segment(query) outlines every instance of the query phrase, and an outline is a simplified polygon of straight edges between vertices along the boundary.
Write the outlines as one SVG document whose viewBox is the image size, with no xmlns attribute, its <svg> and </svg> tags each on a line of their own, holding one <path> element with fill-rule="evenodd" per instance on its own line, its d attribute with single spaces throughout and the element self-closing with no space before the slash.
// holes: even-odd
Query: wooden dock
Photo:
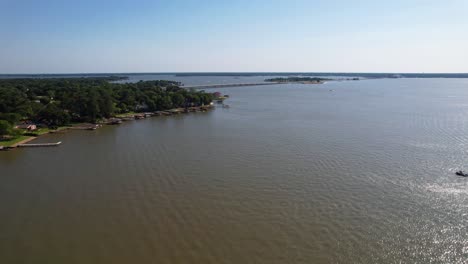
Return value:
<svg viewBox="0 0 468 264">
<path fill-rule="evenodd" d="M 16 147 L 51 147 L 58 146 L 62 143 L 60 140 L 59 142 L 53 143 L 44 143 L 28 144 L 20 144 Z"/>
</svg>

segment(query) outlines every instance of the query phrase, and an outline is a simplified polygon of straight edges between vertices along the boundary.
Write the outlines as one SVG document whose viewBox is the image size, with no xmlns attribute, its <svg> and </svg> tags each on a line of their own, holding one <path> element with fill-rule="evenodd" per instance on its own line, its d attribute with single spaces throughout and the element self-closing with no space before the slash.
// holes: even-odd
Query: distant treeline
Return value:
<svg viewBox="0 0 468 264">
<path fill-rule="evenodd" d="M 317 76 L 326 77 L 357 77 L 373 79 L 376 78 L 468 78 L 468 73 L 354 73 L 332 72 L 218 72 L 210 73 L 212 72 L 192 73 L 171 73 L 124 73 L 114 74 L 117 78 L 128 78 L 128 76 L 149 75 L 160 75 L 182 77 L 213 77 L 217 76 L 234 77 L 248 77 L 261 76 L 284 77 L 300 76 L 311 77 Z M 91 78 L 108 76 L 113 74 L 98 73 L 96 74 L 0 74 L 0 79 L 15 78 L 77 78 L 86 77 Z"/>
<path fill-rule="evenodd" d="M 27 78 L 40 79 L 50 79 L 54 78 L 58 79 L 81 78 L 104 79 L 110 81 L 117 81 L 130 79 L 126 73 L 125 75 L 119 74 L 103 74 L 97 73 L 95 74 L 0 74 L 0 79 L 23 79 Z"/>
<path fill-rule="evenodd" d="M 95 122 L 100 119 L 112 117 L 113 115 L 121 113 L 166 110 L 173 108 L 205 105 L 211 103 L 213 95 L 202 91 L 188 90 L 179 87 L 180 83 L 172 81 L 142 81 L 135 83 L 118 84 L 109 82 L 122 79 L 122 77 L 96 77 L 94 78 L 69 78 L 55 79 L 51 78 L 43 79 L 6 79 L 0 80 L 0 124 L 7 122 L 12 125 L 21 120 L 28 120 L 46 124 L 50 126 L 59 126 L 74 122 Z"/>
<path fill-rule="evenodd" d="M 214 73 L 175 73 L 175 76 L 181 77 L 202 76 L 206 77 L 213 76 L 241 77 L 266 76 L 279 76 L 283 77 L 296 76 L 302 76 L 311 77 L 315 76 L 330 77 L 359 77 L 372 79 L 377 78 L 468 78 L 468 73 L 352 73 L 330 72 L 262 72 L 250 72 L 246 73 L 238 72 L 228 72 L 224 73 L 220 72 Z"/>
<path fill-rule="evenodd" d="M 289 77 L 285 78 L 279 77 L 281 78 L 275 78 L 267 79 L 264 81 L 269 82 L 314 82 L 318 83 L 326 81 L 331 79 L 326 78 L 312 77 Z"/>
</svg>

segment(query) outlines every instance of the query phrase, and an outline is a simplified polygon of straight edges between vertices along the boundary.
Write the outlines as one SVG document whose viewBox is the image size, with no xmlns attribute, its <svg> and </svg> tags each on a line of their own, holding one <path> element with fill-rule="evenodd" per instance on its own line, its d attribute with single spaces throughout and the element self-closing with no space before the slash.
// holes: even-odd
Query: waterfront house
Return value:
<svg viewBox="0 0 468 264">
<path fill-rule="evenodd" d="M 148 105 L 145 103 L 141 103 L 143 104 L 138 104 L 135 108 L 136 111 L 143 110 L 144 110 L 148 109 Z"/>
<path fill-rule="evenodd" d="M 34 124 L 22 124 L 18 125 L 14 128 L 20 129 L 24 129 L 28 131 L 33 131 L 37 130 L 37 126 Z"/>
</svg>

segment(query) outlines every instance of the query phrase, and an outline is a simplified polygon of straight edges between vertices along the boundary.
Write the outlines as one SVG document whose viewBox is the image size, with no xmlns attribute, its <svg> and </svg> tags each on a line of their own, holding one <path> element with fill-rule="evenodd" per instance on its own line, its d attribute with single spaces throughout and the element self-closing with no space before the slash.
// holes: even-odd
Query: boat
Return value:
<svg viewBox="0 0 468 264">
<path fill-rule="evenodd" d="M 461 171 L 457 171 L 455 174 L 459 176 L 466 177 L 468 177 L 468 174 L 463 172 L 464 171 L 459 170 Z"/>
<path fill-rule="evenodd" d="M 122 124 L 122 120 L 120 119 L 111 119 L 109 123 L 111 125 L 115 125 Z"/>
<path fill-rule="evenodd" d="M 0 146 L 0 151 L 8 151 L 14 148 L 12 147 L 8 147 Z"/>
<path fill-rule="evenodd" d="M 230 108 L 230 106 L 226 104 L 223 104 L 222 108 Z"/>
</svg>

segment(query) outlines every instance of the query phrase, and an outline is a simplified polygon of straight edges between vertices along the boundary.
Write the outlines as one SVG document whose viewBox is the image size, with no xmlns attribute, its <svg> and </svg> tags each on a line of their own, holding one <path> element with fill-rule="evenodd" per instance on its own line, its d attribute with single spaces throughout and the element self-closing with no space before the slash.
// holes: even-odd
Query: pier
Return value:
<svg viewBox="0 0 468 264">
<path fill-rule="evenodd" d="M 59 142 L 53 143 L 45 143 L 29 144 L 19 144 L 18 147 L 51 147 L 58 146 L 62 143 L 60 140 Z"/>
</svg>

